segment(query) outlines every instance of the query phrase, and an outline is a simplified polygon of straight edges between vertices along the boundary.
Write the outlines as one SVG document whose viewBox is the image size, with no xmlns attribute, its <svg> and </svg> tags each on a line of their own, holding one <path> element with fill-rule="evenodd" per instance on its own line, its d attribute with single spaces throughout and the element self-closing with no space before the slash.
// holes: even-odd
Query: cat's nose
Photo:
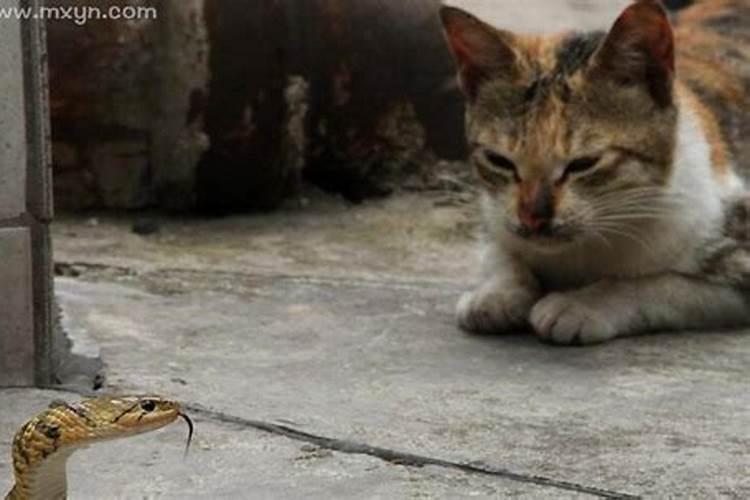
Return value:
<svg viewBox="0 0 750 500">
<path fill-rule="evenodd" d="M 530 232 L 537 233 L 542 232 L 550 227 L 552 220 L 551 218 L 542 217 L 526 216 L 522 214 L 519 214 L 519 218 L 524 229 Z"/>
<path fill-rule="evenodd" d="M 555 216 L 555 209 L 554 194 L 552 189 L 548 184 L 541 182 L 536 182 L 522 187 L 518 207 L 518 214 L 519 220 L 525 230 L 533 232 L 540 232 L 549 227 Z"/>
</svg>

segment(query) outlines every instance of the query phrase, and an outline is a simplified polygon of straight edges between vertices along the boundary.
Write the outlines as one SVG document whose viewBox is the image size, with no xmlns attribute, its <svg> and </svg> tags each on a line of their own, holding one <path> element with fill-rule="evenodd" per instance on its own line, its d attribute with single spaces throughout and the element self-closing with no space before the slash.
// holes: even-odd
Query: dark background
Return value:
<svg viewBox="0 0 750 500">
<path fill-rule="evenodd" d="M 435 0 L 390 1 L 386 0 L 325 0 L 169 1 L 159 2 L 159 19 L 128 22 L 92 22 L 83 27 L 63 22 L 49 23 L 52 109 L 58 208 L 151 208 L 221 212 L 273 209 L 308 183 L 355 201 L 389 194 L 407 179 L 422 179 L 440 159 L 455 160 L 463 157 L 463 104 L 455 83 L 453 64 L 443 41 Z"/>
</svg>

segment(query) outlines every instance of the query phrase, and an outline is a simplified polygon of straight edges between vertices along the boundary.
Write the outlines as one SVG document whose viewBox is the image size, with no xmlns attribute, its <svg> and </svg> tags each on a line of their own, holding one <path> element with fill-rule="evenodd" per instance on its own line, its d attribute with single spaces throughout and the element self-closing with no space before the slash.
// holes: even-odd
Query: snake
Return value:
<svg viewBox="0 0 750 500">
<path fill-rule="evenodd" d="M 181 418 L 188 424 L 189 432 L 185 454 L 189 449 L 194 430 L 193 422 L 182 410 L 178 402 L 156 396 L 106 396 L 75 403 L 55 401 L 45 410 L 24 424 L 15 435 L 12 446 L 12 453 L 15 483 L 5 500 L 63 500 L 67 498 L 68 487 L 66 468 L 68 460 L 73 453 L 90 445 L 151 432 L 166 426 Z"/>
</svg>

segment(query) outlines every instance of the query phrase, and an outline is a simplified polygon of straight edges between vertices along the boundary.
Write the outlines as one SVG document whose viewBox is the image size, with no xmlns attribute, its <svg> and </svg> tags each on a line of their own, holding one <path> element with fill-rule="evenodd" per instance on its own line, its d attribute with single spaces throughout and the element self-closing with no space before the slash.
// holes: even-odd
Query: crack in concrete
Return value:
<svg viewBox="0 0 750 500">
<path fill-rule="evenodd" d="M 370 287 L 384 288 L 398 290 L 408 290 L 440 287 L 446 291 L 453 291 L 462 289 L 463 282 L 444 280 L 401 280 L 397 279 L 351 278 L 318 276 L 294 274 L 286 274 L 272 271 L 242 272 L 220 269 L 158 268 L 147 270 L 136 270 L 130 267 L 117 265 L 76 261 L 75 262 L 55 261 L 55 268 L 61 277 L 84 278 L 84 273 L 108 272 L 127 277 L 145 277 L 163 274 L 178 274 L 198 276 L 203 275 L 223 276 L 259 280 L 272 280 L 285 281 L 301 284 Z"/>
<path fill-rule="evenodd" d="M 601 498 L 624 500 L 635 500 L 643 497 L 537 475 L 514 472 L 510 470 L 477 463 L 462 463 L 374 446 L 368 444 L 311 434 L 288 426 L 239 417 L 193 405 L 186 405 L 186 409 L 211 421 L 234 425 L 245 428 L 249 428 L 312 444 L 324 449 L 347 454 L 366 455 L 397 465 L 420 468 L 430 466 L 456 470 L 469 474 L 474 474 L 494 477 L 541 487 L 569 491 Z"/>
<path fill-rule="evenodd" d="M 593 497 L 620 500 L 642 500 L 640 496 L 563 480 L 559 480 L 528 473 L 521 473 L 476 462 L 472 463 L 462 463 L 374 446 L 364 443 L 316 435 L 287 426 L 264 421 L 244 418 L 209 409 L 196 403 L 182 405 L 187 410 L 212 422 L 237 426 L 243 428 L 256 430 L 315 445 L 323 449 L 346 454 L 370 456 L 395 465 L 418 468 L 430 466 L 461 471 L 468 474 L 488 476 L 550 489 L 562 490 L 589 495 Z M 70 394 L 88 398 L 100 397 L 102 393 L 69 386 L 44 386 L 35 389 Z M 9 390 L 28 390 L 33 388 L 18 386 L 0 387 L 0 393 Z"/>
<path fill-rule="evenodd" d="M 568 491 L 600 498 L 631 500 L 643 498 L 635 495 L 563 480 L 555 479 L 531 473 L 522 473 L 477 462 L 463 463 L 375 446 L 369 444 L 313 434 L 285 425 L 240 417 L 209 409 L 197 404 L 186 404 L 186 410 L 209 421 L 260 431 L 315 445 L 323 449 L 346 454 L 370 456 L 396 465 L 418 468 L 431 466 L 537 486 L 542 488 Z M 198 269 L 164 268 L 140 271 L 124 266 L 82 262 L 57 262 L 57 271 L 61 274 L 83 279 L 87 273 L 108 272 L 130 277 L 156 276 L 167 273 L 197 276 L 208 274 L 216 276 L 228 275 L 235 279 L 239 276 L 245 279 L 262 280 L 282 280 L 297 283 L 309 283 L 339 286 L 362 286 L 392 288 L 416 288 L 441 286 L 448 290 L 454 290 L 457 284 L 446 282 L 441 283 L 431 282 L 382 280 L 362 278 L 354 279 L 259 273 L 239 273 L 216 269 Z M 89 391 L 73 390 L 77 394 L 89 397 L 96 394 Z"/>
</svg>

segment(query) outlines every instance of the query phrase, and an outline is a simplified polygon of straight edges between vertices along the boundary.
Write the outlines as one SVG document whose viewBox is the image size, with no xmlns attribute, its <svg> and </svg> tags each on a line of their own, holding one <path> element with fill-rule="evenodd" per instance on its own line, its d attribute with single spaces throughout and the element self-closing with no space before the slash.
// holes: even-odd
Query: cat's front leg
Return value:
<svg viewBox="0 0 750 500">
<path fill-rule="evenodd" d="M 490 253 L 483 258 L 484 280 L 473 292 L 465 294 L 460 300 L 457 307 L 457 315 L 459 326 L 464 330 L 471 333 L 488 334 L 509 333 L 528 326 L 528 318 L 533 306 L 541 296 L 540 288 L 535 277 L 523 264 L 505 256 Z"/>
<path fill-rule="evenodd" d="M 537 335 L 545 341 L 563 345 L 600 343 L 617 337 L 659 331 L 693 330 L 702 328 L 713 329 L 750 325 L 750 294 L 737 288 L 677 274 L 665 274 L 660 276 L 620 281 L 603 281 L 578 290 L 548 295 L 535 305 L 531 313 L 531 323 Z"/>
</svg>

